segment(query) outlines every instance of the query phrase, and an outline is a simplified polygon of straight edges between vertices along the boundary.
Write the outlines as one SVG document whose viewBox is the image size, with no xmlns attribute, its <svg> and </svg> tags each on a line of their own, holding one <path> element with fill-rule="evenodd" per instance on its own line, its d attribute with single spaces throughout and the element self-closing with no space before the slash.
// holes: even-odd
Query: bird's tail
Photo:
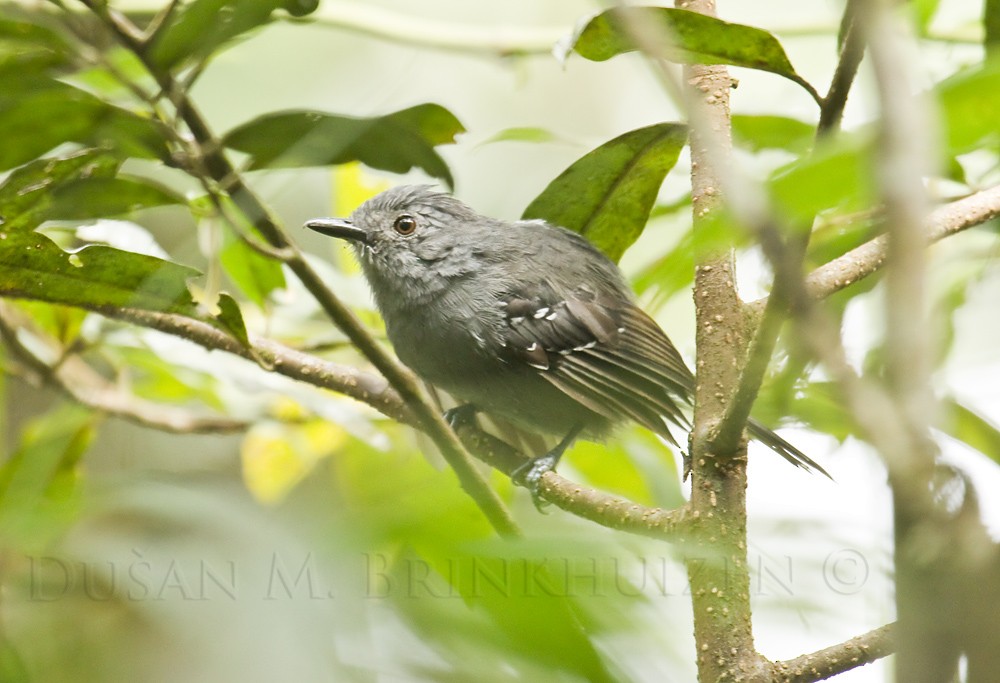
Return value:
<svg viewBox="0 0 1000 683">
<path fill-rule="evenodd" d="M 763 444 L 795 466 L 821 473 L 832 480 L 831 476 L 824 468 L 776 433 L 752 418 L 747 423 L 748 431 L 752 438 Z"/>
</svg>

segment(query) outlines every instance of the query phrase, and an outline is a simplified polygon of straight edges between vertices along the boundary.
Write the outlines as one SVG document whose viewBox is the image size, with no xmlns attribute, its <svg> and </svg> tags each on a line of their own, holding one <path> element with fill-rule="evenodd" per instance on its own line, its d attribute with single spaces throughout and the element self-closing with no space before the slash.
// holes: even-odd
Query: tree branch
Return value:
<svg viewBox="0 0 1000 683">
<path fill-rule="evenodd" d="M 887 256 L 887 236 L 881 235 L 855 248 L 819 267 L 806 277 L 805 285 L 810 297 L 817 299 L 823 299 L 877 272 L 884 266 Z M 925 222 L 925 240 L 927 244 L 932 244 L 945 238 L 981 224 L 1000 216 L 1000 186 L 995 186 L 934 209 Z M 768 299 L 763 298 L 748 304 L 754 311 L 762 311 Z"/>
<path fill-rule="evenodd" d="M 895 646 L 893 637 L 896 624 L 888 624 L 846 641 L 815 652 L 772 664 L 772 677 L 775 682 L 786 683 L 810 683 L 823 680 L 873 662 L 892 654 Z"/>
<path fill-rule="evenodd" d="M 30 324 L 26 316 L 20 315 L 4 302 L 0 302 L 0 337 L 15 359 L 21 363 L 33 379 L 56 389 L 77 402 L 94 410 L 132 421 L 144 426 L 174 433 L 232 433 L 245 431 L 249 425 L 246 421 L 222 417 L 200 415 L 191 411 L 142 399 L 124 388 L 104 378 L 76 354 L 62 355 L 56 364 L 50 366 L 21 343 L 15 328 L 25 329 Z M 55 355 L 62 354 L 62 349 L 38 329 L 30 329 L 31 334 L 41 343 L 45 343 Z"/>
</svg>

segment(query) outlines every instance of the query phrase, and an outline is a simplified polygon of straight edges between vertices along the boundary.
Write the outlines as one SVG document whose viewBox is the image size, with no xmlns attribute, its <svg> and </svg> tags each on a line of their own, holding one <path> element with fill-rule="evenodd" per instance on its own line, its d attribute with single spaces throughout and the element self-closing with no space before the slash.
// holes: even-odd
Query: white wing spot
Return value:
<svg viewBox="0 0 1000 683">
<path fill-rule="evenodd" d="M 534 312 L 533 318 L 537 319 L 545 318 L 544 317 L 549 314 L 550 309 L 547 307 L 543 307 Z"/>
</svg>

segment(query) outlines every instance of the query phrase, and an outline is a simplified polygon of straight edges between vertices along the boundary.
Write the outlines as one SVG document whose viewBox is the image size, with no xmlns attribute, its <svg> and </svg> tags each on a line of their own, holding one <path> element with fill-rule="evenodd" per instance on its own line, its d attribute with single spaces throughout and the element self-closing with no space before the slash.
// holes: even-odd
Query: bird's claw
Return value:
<svg viewBox="0 0 1000 683">
<path fill-rule="evenodd" d="M 548 503 L 541 498 L 541 482 L 543 475 L 554 470 L 559 461 L 561 453 L 550 452 L 526 462 L 512 472 L 511 477 L 515 484 L 525 487 L 530 493 L 536 509 L 544 513 Z"/>
</svg>

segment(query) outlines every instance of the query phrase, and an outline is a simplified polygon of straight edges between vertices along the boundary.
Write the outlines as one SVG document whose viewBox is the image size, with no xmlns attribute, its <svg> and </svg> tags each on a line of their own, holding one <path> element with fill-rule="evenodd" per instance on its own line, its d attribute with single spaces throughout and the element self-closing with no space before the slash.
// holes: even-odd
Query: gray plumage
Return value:
<svg viewBox="0 0 1000 683">
<path fill-rule="evenodd" d="M 478 409 L 539 432 L 567 435 L 566 444 L 579 432 L 591 438 L 603 437 L 617 424 L 631 420 L 677 444 L 667 425 L 690 429 L 686 413 L 693 393 L 694 377 L 662 329 L 636 305 L 633 293 L 616 265 L 579 234 L 539 221 L 503 221 L 479 215 L 459 200 L 424 186 L 403 186 L 384 192 L 360 206 L 349 219 L 319 219 L 306 224 L 314 230 L 351 241 L 387 326 L 388 335 L 400 359 L 420 376 Z M 748 426 L 752 435 L 797 466 L 824 470 L 791 444 L 753 420 Z"/>
</svg>

